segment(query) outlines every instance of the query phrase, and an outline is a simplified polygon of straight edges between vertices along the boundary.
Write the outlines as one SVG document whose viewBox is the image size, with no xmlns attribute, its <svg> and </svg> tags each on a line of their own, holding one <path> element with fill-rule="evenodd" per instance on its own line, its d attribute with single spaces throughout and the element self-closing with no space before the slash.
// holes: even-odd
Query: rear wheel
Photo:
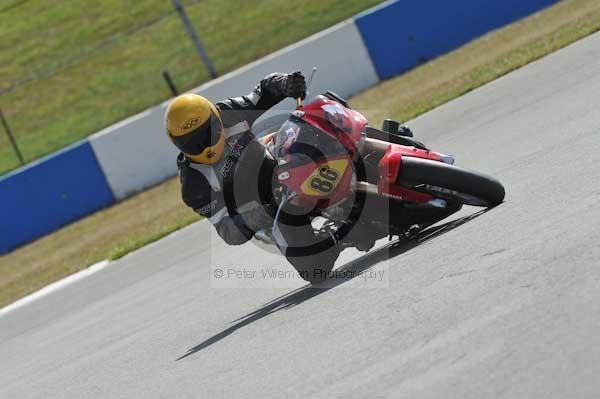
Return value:
<svg viewBox="0 0 600 399">
<path fill-rule="evenodd" d="M 413 157 L 403 157 L 398 177 L 396 183 L 414 190 L 430 194 L 437 198 L 452 200 L 457 200 L 466 205 L 492 207 L 501 203 L 505 196 L 505 190 L 501 183 L 493 177 L 483 174 L 440 162 Z"/>
</svg>

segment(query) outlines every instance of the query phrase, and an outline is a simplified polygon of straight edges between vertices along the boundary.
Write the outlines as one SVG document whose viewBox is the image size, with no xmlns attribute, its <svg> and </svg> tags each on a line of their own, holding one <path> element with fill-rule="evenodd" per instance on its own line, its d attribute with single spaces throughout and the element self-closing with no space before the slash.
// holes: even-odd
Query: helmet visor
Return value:
<svg viewBox="0 0 600 399">
<path fill-rule="evenodd" d="M 200 155 L 206 148 L 211 147 L 217 144 L 222 134 L 222 125 L 220 120 L 212 111 L 211 113 L 210 119 L 204 122 L 201 126 L 182 136 L 174 136 L 169 133 L 175 145 L 184 153 L 190 155 Z"/>
</svg>

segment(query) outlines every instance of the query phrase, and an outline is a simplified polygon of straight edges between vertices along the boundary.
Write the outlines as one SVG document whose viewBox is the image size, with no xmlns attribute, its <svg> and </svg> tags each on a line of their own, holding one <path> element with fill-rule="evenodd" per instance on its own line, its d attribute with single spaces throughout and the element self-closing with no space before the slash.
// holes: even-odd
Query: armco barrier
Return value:
<svg viewBox="0 0 600 399">
<path fill-rule="evenodd" d="M 275 71 L 290 72 L 301 69 L 307 76 L 314 66 L 319 67 L 311 88 L 313 94 L 331 89 L 343 96 L 349 96 L 369 87 L 378 82 L 377 75 L 355 24 L 350 20 L 323 31 L 197 88 L 192 91 L 201 94 L 214 101 L 249 93 L 257 82 L 266 75 Z M 91 136 L 90 141 L 95 153 L 116 198 L 120 199 L 162 181 L 166 178 L 176 174 L 176 151 L 164 134 L 163 120 L 166 102 Z M 293 108 L 293 101 L 285 101 L 273 109 Z"/>
<path fill-rule="evenodd" d="M 437 1 L 417 0 L 394 0 L 358 15 L 355 20 L 380 78 L 386 80 L 415 66 L 449 51 L 487 32 L 517 20 L 557 2 L 559 0 L 498 0 L 492 1 L 470 0 Z"/>
<path fill-rule="evenodd" d="M 0 178 L 0 218 L 1 222 L 0 239 L 0 253 L 5 253 L 18 246 L 28 242 L 111 203 L 114 199 L 106 180 L 87 141 L 83 141 Z"/>
</svg>

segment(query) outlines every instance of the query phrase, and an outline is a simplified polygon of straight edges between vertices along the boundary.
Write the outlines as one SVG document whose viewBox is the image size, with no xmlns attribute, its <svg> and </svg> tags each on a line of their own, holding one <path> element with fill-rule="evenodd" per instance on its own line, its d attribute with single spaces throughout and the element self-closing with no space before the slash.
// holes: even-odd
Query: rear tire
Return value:
<svg viewBox="0 0 600 399">
<path fill-rule="evenodd" d="M 490 176 L 451 165 L 436 161 L 413 157 L 403 157 L 401 162 L 400 171 L 396 183 L 403 186 L 407 186 L 418 191 L 429 193 L 437 198 L 458 200 L 465 204 L 470 205 L 492 207 L 502 203 L 505 196 L 505 189 L 499 181 Z"/>
</svg>

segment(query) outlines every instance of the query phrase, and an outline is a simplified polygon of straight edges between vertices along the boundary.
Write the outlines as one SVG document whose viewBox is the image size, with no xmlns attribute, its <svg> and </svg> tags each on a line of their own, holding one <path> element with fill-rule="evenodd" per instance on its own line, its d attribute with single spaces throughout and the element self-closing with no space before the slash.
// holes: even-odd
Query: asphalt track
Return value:
<svg viewBox="0 0 600 399">
<path fill-rule="evenodd" d="M 600 34 L 594 35 L 428 113 L 411 123 L 419 137 L 436 149 L 457 155 L 458 164 L 495 175 L 507 186 L 506 203 L 483 214 L 471 207 L 450 218 L 447 224 L 407 245 L 388 246 L 364 256 L 348 251 L 338 265 L 346 270 L 385 273 L 387 285 L 356 278 L 327 289 L 306 288 L 296 279 L 283 288 L 211 288 L 213 269 L 251 266 L 288 268 L 280 258 L 267 254 L 252 244 L 230 249 L 214 240 L 207 223 L 200 222 L 139 251 L 88 278 L 0 318 L 0 398 L 98 398 L 345 397 L 475 398 L 490 397 L 597 398 L 600 394 L 600 98 Z"/>
</svg>

